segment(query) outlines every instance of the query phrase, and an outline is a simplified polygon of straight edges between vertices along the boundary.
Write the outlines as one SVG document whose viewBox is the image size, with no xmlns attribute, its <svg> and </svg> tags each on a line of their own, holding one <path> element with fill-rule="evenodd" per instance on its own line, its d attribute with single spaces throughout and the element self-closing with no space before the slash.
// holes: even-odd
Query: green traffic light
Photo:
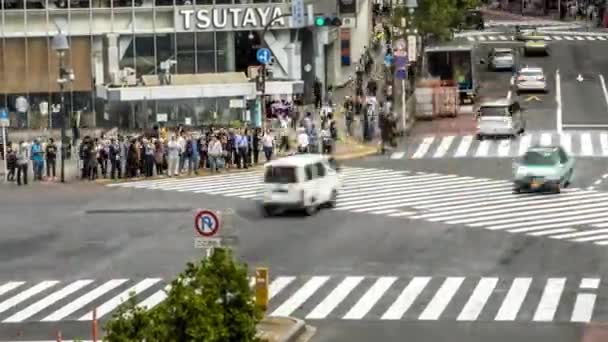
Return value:
<svg viewBox="0 0 608 342">
<path fill-rule="evenodd" d="M 325 26 L 325 18 L 323 17 L 316 17 L 315 20 L 315 26 Z"/>
</svg>

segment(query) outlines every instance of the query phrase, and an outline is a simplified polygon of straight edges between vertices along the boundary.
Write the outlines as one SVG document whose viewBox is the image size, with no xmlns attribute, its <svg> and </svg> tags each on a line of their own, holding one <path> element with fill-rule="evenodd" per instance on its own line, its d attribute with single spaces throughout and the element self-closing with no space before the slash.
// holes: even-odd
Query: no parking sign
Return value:
<svg viewBox="0 0 608 342">
<path fill-rule="evenodd" d="M 196 232 L 201 236 L 205 238 L 209 238 L 213 237 L 218 234 L 220 227 L 220 220 L 217 214 L 209 210 L 199 210 L 195 216 L 194 223 L 194 227 Z"/>
</svg>

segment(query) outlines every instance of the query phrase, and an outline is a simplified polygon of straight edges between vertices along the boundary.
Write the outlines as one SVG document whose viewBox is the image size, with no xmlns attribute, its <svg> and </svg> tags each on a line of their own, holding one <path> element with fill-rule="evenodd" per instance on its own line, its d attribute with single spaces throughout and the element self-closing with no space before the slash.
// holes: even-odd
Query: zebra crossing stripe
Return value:
<svg viewBox="0 0 608 342">
<path fill-rule="evenodd" d="M 27 290 L 7 299 L 0 304 L 0 314 L 10 309 L 20 303 L 58 284 L 60 282 L 55 280 L 50 281 L 44 281 Z"/>
<path fill-rule="evenodd" d="M 514 321 L 524 301 L 530 286 L 532 282 L 532 278 L 517 278 L 519 279 L 514 279 L 512 285 L 503 301 L 501 306 L 495 318 L 496 321 Z"/>
<path fill-rule="evenodd" d="M 420 145 L 417 150 L 412 157 L 412 158 L 416 159 L 418 158 L 422 158 L 428 151 L 435 138 L 433 137 L 426 137 Z"/>
<path fill-rule="evenodd" d="M 477 320 L 483 309 L 486 303 L 490 297 L 498 283 L 498 278 L 482 278 L 476 287 L 468 301 L 465 305 L 463 309 L 457 318 L 458 321 L 473 321 Z"/>
<path fill-rule="evenodd" d="M 5 284 L 4 283 L 1 287 L 0 285 L 0 296 L 4 295 L 4 294 L 9 292 L 25 284 L 25 282 L 9 282 Z"/>
<path fill-rule="evenodd" d="M 423 291 L 429 283 L 431 279 L 430 277 L 416 277 L 410 281 L 410 282 L 380 319 L 385 320 L 400 320 L 413 304 L 415 300 Z"/>
<path fill-rule="evenodd" d="M 106 302 L 97 308 L 96 314 L 98 319 L 103 317 L 110 312 L 117 308 L 119 305 L 128 300 L 131 294 L 137 295 L 162 280 L 163 279 L 157 278 L 149 278 L 143 280 L 138 283 L 117 296 Z M 77 320 L 81 321 L 91 321 L 93 318 L 93 311 L 91 311 Z"/>
<path fill-rule="evenodd" d="M 347 297 L 349 293 L 363 281 L 364 277 L 358 276 L 356 277 L 346 277 L 330 294 L 307 315 L 305 319 L 322 319 L 326 317 Z"/>
<path fill-rule="evenodd" d="M 468 135 L 468 136 L 463 137 L 460 144 L 457 149 L 455 156 L 456 157 L 462 157 L 466 156 L 469 149 L 473 141 L 473 136 Z"/>
<path fill-rule="evenodd" d="M 312 278 L 301 288 L 291 297 L 287 300 L 273 312 L 272 312 L 270 316 L 290 316 L 298 308 L 310 297 L 322 286 L 329 280 L 329 276 L 316 276 Z"/>
<path fill-rule="evenodd" d="M 82 308 L 86 305 L 110 291 L 123 284 L 129 280 L 127 279 L 114 279 L 108 281 L 102 285 L 82 296 L 65 306 L 59 309 L 48 316 L 42 319 L 43 322 L 51 322 L 60 321 L 76 311 Z"/>
<path fill-rule="evenodd" d="M 591 136 L 589 133 L 584 133 L 581 135 L 581 139 L 582 155 L 585 156 L 592 156 L 593 154 L 593 148 Z"/>
<path fill-rule="evenodd" d="M 565 149 L 567 153 L 571 154 L 572 152 L 572 138 L 570 134 L 566 133 L 561 133 L 560 136 L 560 142 L 561 146 Z"/>
<path fill-rule="evenodd" d="M 168 292 L 171 290 L 171 286 L 167 285 L 164 289 L 157 291 L 149 297 L 137 304 L 137 306 L 142 308 L 145 310 L 149 310 L 153 308 L 165 300 L 167 297 Z"/>
<path fill-rule="evenodd" d="M 579 294 L 576 299 L 574 307 L 571 318 L 571 322 L 581 322 L 585 323 L 591 321 L 593 313 L 593 308 L 595 307 L 596 295 L 594 294 Z"/>
<path fill-rule="evenodd" d="M 343 319 L 347 320 L 360 319 L 364 317 L 372 308 L 378 301 L 382 296 L 392 285 L 397 279 L 396 277 L 380 277 L 374 284 L 360 299 L 349 311 L 343 318 Z"/>
<path fill-rule="evenodd" d="M 272 282 L 271 283 L 269 287 L 269 300 L 270 300 L 284 289 L 295 280 L 295 277 L 291 276 L 289 277 L 279 277 Z"/>
<path fill-rule="evenodd" d="M 509 140 L 503 140 L 499 142 L 498 151 L 498 156 L 502 157 L 506 157 L 509 156 L 510 149 L 511 145 L 511 141 Z"/>
<path fill-rule="evenodd" d="M 484 140 L 480 142 L 479 146 L 475 155 L 477 157 L 487 157 L 488 155 L 489 150 L 490 146 L 490 141 L 486 140 Z"/>
<path fill-rule="evenodd" d="M 444 157 L 452 143 L 455 137 L 453 136 L 448 136 L 443 138 L 433 157 L 436 158 L 440 158 Z"/>
<path fill-rule="evenodd" d="M 465 277 L 451 277 L 446 280 L 419 317 L 419 320 L 437 320 L 441 315 L 452 299 L 464 281 Z"/>
<path fill-rule="evenodd" d="M 58 291 L 57 291 L 50 295 L 45 297 L 24 309 L 14 314 L 1 322 L 5 323 L 11 323 L 20 322 L 31 317 L 46 308 L 71 294 L 92 283 L 93 280 L 88 279 L 86 280 L 79 280 L 72 283 Z"/>
<path fill-rule="evenodd" d="M 540 321 L 547 322 L 553 320 L 566 282 L 566 278 L 554 278 L 547 280 L 547 284 L 544 289 L 541 299 L 533 318 L 534 321 Z"/>
</svg>

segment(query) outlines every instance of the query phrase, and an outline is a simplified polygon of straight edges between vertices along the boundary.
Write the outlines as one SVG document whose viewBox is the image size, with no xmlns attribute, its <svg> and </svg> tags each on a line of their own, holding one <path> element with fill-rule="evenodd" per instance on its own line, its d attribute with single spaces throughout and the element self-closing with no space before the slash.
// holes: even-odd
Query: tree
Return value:
<svg viewBox="0 0 608 342">
<path fill-rule="evenodd" d="M 450 39 L 452 30 L 457 28 L 464 22 L 467 9 L 473 8 L 478 4 L 478 0 L 425 0 L 423 1 L 418 1 L 419 5 L 413 16 L 413 26 L 418 29 L 421 34 L 429 34 L 440 39 Z M 395 10 L 394 24 L 400 26 L 400 17 L 406 17 L 411 18 L 406 7 L 400 7 Z M 410 26 L 410 20 L 408 20 L 408 26 Z"/>
<path fill-rule="evenodd" d="M 256 326 L 262 318 L 262 313 L 253 300 L 253 294 L 249 286 L 246 266 L 235 261 L 233 255 L 229 249 L 218 248 L 207 258 L 195 263 L 188 263 L 186 269 L 172 283 L 165 300 L 152 310 L 147 311 L 137 306 L 134 297 L 117 309 L 112 318 L 105 326 L 106 333 L 105 340 L 114 342 L 149 341 L 159 341 L 248 342 L 259 341 L 256 337 Z"/>
</svg>

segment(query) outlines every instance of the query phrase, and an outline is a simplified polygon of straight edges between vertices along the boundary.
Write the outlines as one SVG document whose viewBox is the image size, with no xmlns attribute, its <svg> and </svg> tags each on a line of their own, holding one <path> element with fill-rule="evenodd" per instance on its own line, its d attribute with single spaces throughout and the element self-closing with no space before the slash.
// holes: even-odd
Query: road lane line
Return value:
<svg viewBox="0 0 608 342">
<path fill-rule="evenodd" d="M 599 287 L 600 282 L 600 278 L 585 278 L 581 279 L 579 287 L 581 289 L 598 289 Z"/>
<path fill-rule="evenodd" d="M 21 322 L 29 318 L 53 304 L 73 293 L 90 284 L 94 281 L 90 279 L 78 280 L 51 294 L 30 305 L 24 309 L 3 320 L 3 323 L 16 323 Z"/>
<path fill-rule="evenodd" d="M 315 292 L 329 280 L 329 276 L 316 276 L 313 277 L 288 299 L 275 310 L 270 316 L 289 316 L 311 297 Z"/>
<path fill-rule="evenodd" d="M 566 239 L 575 238 L 593 235 L 599 234 L 608 233 L 608 229 L 597 229 L 599 230 L 594 230 L 579 232 L 567 234 L 563 234 L 552 236 L 550 236 L 550 238 L 555 239 Z"/>
<path fill-rule="evenodd" d="M 269 287 L 269 300 L 271 299 L 279 293 L 297 278 L 290 276 L 288 277 L 279 277 L 272 281 Z"/>
<path fill-rule="evenodd" d="M 605 101 L 608 107 L 608 90 L 606 86 L 605 80 L 602 74 L 599 75 L 602 90 L 603 92 Z M 608 112 L 608 109 L 607 110 Z"/>
<path fill-rule="evenodd" d="M 524 155 L 526 151 L 527 151 L 531 144 L 531 135 L 527 134 L 523 136 L 522 136 L 519 141 L 519 147 L 518 156 L 520 156 Z"/>
<path fill-rule="evenodd" d="M 360 299 L 349 311 L 343 318 L 347 320 L 362 319 L 372 308 L 377 302 L 397 279 L 397 277 L 380 277 L 374 284 Z"/>
<path fill-rule="evenodd" d="M 557 127 L 556 129 L 558 134 L 562 134 L 562 128 L 563 122 L 562 111 L 561 88 L 561 79 L 559 71 L 557 68 L 555 77 L 556 81 L 556 117 Z"/>
<path fill-rule="evenodd" d="M 588 237 L 584 237 L 575 239 L 571 239 L 570 241 L 577 242 L 587 242 L 600 240 L 604 240 L 608 239 L 608 234 L 603 234 L 605 235 L 592 236 Z"/>
<path fill-rule="evenodd" d="M 131 294 L 137 295 L 142 292 L 154 285 L 162 280 L 161 278 L 146 278 L 135 285 L 126 290 L 122 293 L 109 300 L 101 305 L 97 308 L 96 317 L 99 319 L 103 317 L 107 314 L 115 309 L 120 305 L 125 302 L 130 298 Z M 93 311 L 92 310 L 77 320 L 81 321 L 91 321 L 93 318 Z"/>
<path fill-rule="evenodd" d="M 112 279 L 103 284 L 68 304 L 60 308 L 56 311 L 41 320 L 41 321 L 50 322 L 59 321 L 63 319 L 101 296 L 128 281 L 128 279 Z"/>
<path fill-rule="evenodd" d="M 575 36 L 575 39 L 581 41 L 585 40 L 584 39 L 583 37 L 579 36 Z"/>
<path fill-rule="evenodd" d="M 527 235 L 534 236 L 543 236 L 561 233 L 573 232 L 577 230 L 576 229 L 570 228 L 562 228 L 560 229 L 555 229 L 537 232 L 529 233 L 527 233 Z"/>
<path fill-rule="evenodd" d="M 400 159 L 404 157 L 405 153 L 406 152 L 395 152 L 391 154 L 390 159 Z"/>
<path fill-rule="evenodd" d="M 592 140 L 591 135 L 590 133 L 583 133 L 580 137 L 581 141 L 581 145 L 582 153 L 583 156 L 592 156 L 594 151 L 593 150 L 593 144 Z"/>
<path fill-rule="evenodd" d="M 563 132 L 559 135 L 560 138 L 560 142 L 561 146 L 565 149 L 568 154 L 572 154 L 572 136 L 568 133 Z"/>
<path fill-rule="evenodd" d="M 505 140 L 501 140 L 498 145 L 498 156 L 502 157 L 506 157 L 510 155 L 510 153 L 511 141 L 507 139 Z"/>
<path fill-rule="evenodd" d="M 564 38 L 569 41 L 571 41 L 575 39 L 570 36 L 565 36 Z"/>
<path fill-rule="evenodd" d="M 599 135 L 602 156 L 608 156 L 608 134 L 606 133 L 600 133 L 600 137 Z"/>
<path fill-rule="evenodd" d="M 429 277 L 414 277 L 404 289 L 398 297 L 382 316 L 381 320 L 400 320 L 403 316 L 426 287 L 432 278 Z"/>
<path fill-rule="evenodd" d="M 532 321 L 539 321 L 548 322 L 553 320 L 565 286 L 566 278 L 551 278 L 547 280 L 541 299 Z"/>
<path fill-rule="evenodd" d="M 0 313 L 4 312 L 37 294 L 42 292 L 54 286 L 60 282 L 58 281 L 43 281 L 32 287 L 24 291 L 19 293 L 12 297 L 7 299 L 0 304 Z"/>
<path fill-rule="evenodd" d="M 26 283 L 24 282 L 9 282 L 0 286 L 0 296 L 15 289 L 24 284 Z"/>
<path fill-rule="evenodd" d="M 596 295 L 594 294 L 582 293 L 584 294 L 578 294 L 575 301 L 574 307 L 571 318 L 571 322 L 590 322 L 592 318 L 593 313 L 596 299 Z"/>
<path fill-rule="evenodd" d="M 435 320 L 439 319 L 441 315 L 448 305 L 462 284 L 465 278 L 463 277 L 448 277 L 428 304 L 425 309 L 420 315 L 418 319 L 421 320 Z"/>
<path fill-rule="evenodd" d="M 542 133 L 541 136 L 540 141 L 540 145 L 545 146 L 550 146 L 552 143 L 552 137 L 551 133 Z"/>
<path fill-rule="evenodd" d="M 524 301 L 532 281 L 532 278 L 515 278 L 507 294 L 504 299 L 500 308 L 495 318 L 496 321 L 513 321 L 515 320 L 523 302 Z"/>
<path fill-rule="evenodd" d="M 490 141 L 488 140 L 482 140 L 479 145 L 476 152 L 475 156 L 478 157 L 487 157 L 489 152 L 490 145 Z"/>
<path fill-rule="evenodd" d="M 468 135 L 461 138 L 461 141 L 454 156 L 455 158 L 463 157 L 467 156 L 467 154 L 473 141 L 473 136 L 469 135 Z"/>
<path fill-rule="evenodd" d="M 455 136 L 446 136 L 441 139 L 441 142 L 432 158 L 441 158 L 445 156 L 451 145 L 454 140 Z"/>
<path fill-rule="evenodd" d="M 475 289 L 467 302 L 457 318 L 458 321 L 475 321 L 481 313 L 487 302 L 494 290 L 498 282 L 499 278 L 482 278 L 478 283 Z"/>
<path fill-rule="evenodd" d="M 352 277 L 347 277 L 319 304 L 306 316 L 306 319 L 323 319 L 329 315 L 352 291 L 364 278 L 360 276 L 350 276 Z"/>
<path fill-rule="evenodd" d="M 137 306 L 146 310 L 149 310 L 155 307 L 166 299 L 170 290 L 171 290 L 171 286 L 167 285 L 166 287 L 156 292 L 137 304 Z"/>
<path fill-rule="evenodd" d="M 423 139 L 423 140 L 416 151 L 412 157 L 412 158 L 417 159 L 423 158 L 425 156 L 429 149 L 435 138 L 431 136 L 432 137 L 427 137 Z"/>
</svg>

